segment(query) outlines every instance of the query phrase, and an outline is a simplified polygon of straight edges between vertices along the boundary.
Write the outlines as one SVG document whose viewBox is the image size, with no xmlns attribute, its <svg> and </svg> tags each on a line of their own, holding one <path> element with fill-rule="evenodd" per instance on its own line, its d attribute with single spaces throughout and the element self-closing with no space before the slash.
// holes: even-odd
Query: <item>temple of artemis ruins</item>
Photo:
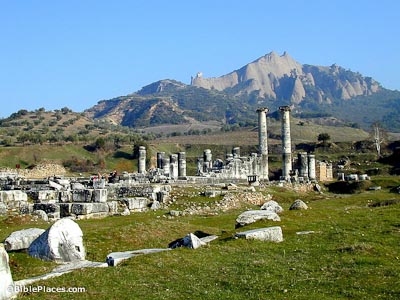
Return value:
<svg viewBox="0 0 400 300">
<path fill-rule="evenodd" d="M 257 109 L 258 119 L 258 153 L 251 153 L 249 157 L 242 155 L 239 147 L 234 147 L 231 153 L 227 153 L 224 159 L 213 159 L 213 155 L 211 149 L 205 149 L 202 156 L 197 158 L 196 176 L 186 176 L 186 152 L 181 152 L 168 155 L 164 152 L 157 152 L 157 167 L 146 172 L 146 150 L 143 146 L 139 148 L 139 171 L 138 173 L 148 177 L 150 181 L 169 180 L 188 180 L 192 182 L 203 182 L 203 179 L 230 180 L 269 181 L 268 150 L 268 141 L 267 118 L 268 108 L 264 107 Z M 331 165 L 321 162 L 316 162 L 315 155 L 309 153 L 303 152 L 298 153 L 296 158 L 293 157 L 292 152 L 290 125 L 290 116 L 291 108 L 288 106 L 280 106 L 279 110 L 281 118 L 282 160 L 282 172 L 279 180 L 289 182 L 305 182 L 316 181 L 320 178 L 328 179 L 332 178 L 332 169 Z"/>
</svg>

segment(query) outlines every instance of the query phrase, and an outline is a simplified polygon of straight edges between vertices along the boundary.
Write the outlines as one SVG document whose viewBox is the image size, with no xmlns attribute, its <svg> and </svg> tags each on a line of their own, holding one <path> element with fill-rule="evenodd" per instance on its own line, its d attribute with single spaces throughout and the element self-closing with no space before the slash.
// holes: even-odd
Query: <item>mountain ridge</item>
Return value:
<svg viewBox="0 0 400 300">
<path fill-rule="evenodd" d="M 273 51 L 234 71 L 219 77 L 205 78 L 200 71 L 196 76 L 191 78 L 191 85 L 208 89 L 214 88 L 220 91 L 224 91 L 238 95 L 245 93 L 257 92 L 258 97 L 268 99 L 277 100 L 285 98 L 291 103 L 298 104 L 309 96 L 316 98 L 320 102 L 331 102 L 337 99 L 346 100 L 350 99 L 355 96 L 368 95 L 378 92 L 381 88 L 380 84 L 376 81 L 369 77 L 363 77 L 361 74 L 349 71 L 335 64 L 328 67 L 321 66 L 303 65 L 296 61 L 286 51 L 280 56 Z"/>
<path fill-rule="evenodd" d="M 385 127 L 393 131 L 400 131 L 400 123 L 396 117 L 400 112 L 400 92 L 385 89 L 375 80 L 334 64 L 330 66 L 318 66 L 297 63 L 287 52 L 280 56 L 273 51 L 238 69 L 220 77 L 212 78 L 204 78 L 200 72 L 191 81 L 190 85 L 171 79 L 159 80 L 143 87 L 139 90 L 128 95 L 100 101 L 94 106 L 84 112 L 95 119 L 105 119 L 115 124 L 140 128 L 165 124 L 183 124 L 205 122 L 219 122 L 223 127 L 227 124 L 249 125 L 256 124 L 256 109 L 260 106 L 268 106 L 272 112 L 282 105 L 291 105 L 293 114 L 302 115 L 319 114 L 332 116 L 352 126 L 367 128 L 376 121 L 381 121 Z"/>
</svg>

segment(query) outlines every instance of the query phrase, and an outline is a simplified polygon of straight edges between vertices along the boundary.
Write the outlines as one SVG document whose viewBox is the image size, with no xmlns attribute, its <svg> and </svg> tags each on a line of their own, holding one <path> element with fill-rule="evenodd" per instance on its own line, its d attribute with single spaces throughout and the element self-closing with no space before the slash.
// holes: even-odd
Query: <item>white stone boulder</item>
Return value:
<svg viewBox="0 0 400 300">
<path fill-rule="evenodd" d="M 278 214 L 283 212 L 283 208 L 275 201 L 274 200 L 270 200 L 262 205 L 260 209 L 274 212 Z"/>
<path fill-rule="evenodd" d="M 239 215 L 236 220 L 236 228 L 239 227 L 243 226 L 256 222 L 256 221 L 266 219 L 264 220 L 280 221 L 282 221 L 281 220 L 277 213 L 267 210 L 249 210 Z"/>
<path fill-rule="evenodd" d="M 281 242 L 283 241 L 283 237 L 282 230 L 280 226 L 275 226 L 273 227 L 261 228 L 247 231 L 238 233 L 235 236 L 239 238 L 252 239 L 264 241 Z"/>
<path fill-rule="evenodd" d="M 78 224 L 72 220 L 64 217 L 56 222 L 32 243 L 29 249 L 29 256 L 36 257 L 45 260 L 60 262 L 70 262 L 85 260 L 85 249 L 83 245 L 83 234 Z"/>
<path fill-rule="evenodd" d="M 14 251 L 19 250 L 28 249 L 33 241 L 37 239 L 40 235 L 44 233 L 45 231 L 44 229 L 34 228 L 28 228 L 30 229 L 25 229 L 13 232 L 11 235 L 6 238 L 4 242 L 4 246 L 7 251 Z"/>
<path fill-rule="evenodd" d="M 14 297 L 16 293 L 15 292 L 14 284 L 11 273 L 9 265 L 9 258 L 7 253 L 4 248 L 4 244 L 0 244 L 0 296 L 0 300 L 6 300 L 10 299 Z"/>
<path fill-rule="evenodd" d="M 307 210 L 308 208 L 308 207 L 302 200 L 298 199 L 297 200 L 296 199 L 290 207 L 289 210 Z"/>
</svg>

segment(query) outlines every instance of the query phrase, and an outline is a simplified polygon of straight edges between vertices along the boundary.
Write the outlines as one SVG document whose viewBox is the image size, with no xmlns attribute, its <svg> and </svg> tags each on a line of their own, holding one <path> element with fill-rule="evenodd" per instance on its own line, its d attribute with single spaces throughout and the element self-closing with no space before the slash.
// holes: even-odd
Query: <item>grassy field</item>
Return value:
<svg viewBox="0 0 400 300">
<path fill-rule="evenodd" d="M 87 250 L 87 260 L 104 261 L 108 252 L 153 248 L 166 248 L 168 243 L 189 233 L 198 230 L 221 236 L 208 246 L 196 250 L 180 249 L 133 258 L 114 268 L 78 270 L 66 275 L 36 284 L 51 287 L 85 287 L 86 292 L 78 294 L 58 293 L 31 293 L 20 295 L 20 299 L 225 299 L 399 299 L 400 254 L 399 250 L 400 230 L 400 204 L 369 208 L 369 203 L 393 199 L 399 199 L 399 195 L 389 192 L 392 187 L 400 185 L 399 177 L 378 177 L 373 184 L 382 184 L 382 190 L 365 192 L 352 195 L 337 195 L 326 192 L 322 194 L 310 193 L 304 194 L 278 187 L 268 187 L 260 191 L 271 194 L 285 210 L 279 223 L 268 221 L 254 223 L 237 231 L 278 225 L 282 227 L 284 238 L 283 243 L 274 243 L 233 239 L 236 216 L 244 210 L 232 210 L 212 216 L 208 215 L 187 216 L 170 219 L 164 216 L 168 211 L 136 213 L 126 217 L 116 216 L 98 220 L 83 220 L 78 222 L 84 233 L 84 239 Z M 11 269 L 15 280 L 41 274 L 53 268 L 54 264 L 28 258 L 25 253 L 10 253 Z M 31 227 L 47 228 L 50 224 L 33 222 L 28 218 L 2 218 L 0 222 L 0 239 L 4 239 L 14 230 Z M 310 209 L 305 211 L 288 211 L 290 204 L 299 197 L 309 205 Z M 197 196 L 189 199 L 185 197 L 192 192 L 177 191 L 177 194 L 186 195 L 176 201 L 178 205 L 186 200 L 203 202 L 210 200 Z M 309 230 L 316 232 L 308 235 L 297 235 L 296 232 Z"/>
</svg>

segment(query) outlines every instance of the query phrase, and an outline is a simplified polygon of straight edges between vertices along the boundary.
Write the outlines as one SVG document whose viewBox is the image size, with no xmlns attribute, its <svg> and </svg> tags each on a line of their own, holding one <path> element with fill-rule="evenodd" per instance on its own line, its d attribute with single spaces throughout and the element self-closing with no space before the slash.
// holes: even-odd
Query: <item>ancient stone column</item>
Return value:
<svg viewBox="0 0 400 300">
<path fill-rule="evenodd" d="M 259 172 L 259 161 L 257 153 L 251 153 L 252 170 L 251 174 L 249 175 L 260 175 Z"/>
<path fill-rule="evenodd" d="M 165 152 L 158 152 L 157 155 L 157 168 L 159 169 L 163 169 L 163 161 L 165 156 Z"/>
<path fill-rule="evenodd" d="M 315 155 L 311 154 L 309 154 L 308 157 L 308 174 L 309 180 L 313 181 L 316 180 L 316 166 Z"/>
<path fill-rule="evenodd" d="M 139 152 L 138 169 L 138 173 L 143 174 L 145 174 L 146 170 L 146 148 L 144 146 L 140 146 L 139 148 Z"/>
<path fill-rule="evenodd" d="M 203 172 L 206 173 L 210 170 L 212 169 L 212 154 L 210 149 L 205 149 L 203 153 Z"/>
<path fill-rule="evenodd" d="M 179 172 L 178 171 L 178 155 L 176 154 L 171 154 L 170 157 L 170 177 L 173 179 L 177 179 L 178 177 Z"/>
<path fill-rule="evenodd" d="M 268 167 L 268 148 L 267 137 L 268 139 L 267 130 L 267 118 L 268 108 L 259 108 L 258 110 L 257 108 L 258 118 L 258 124 L 259 128 L 258 132 L 259 140 L 259 151 L 261 155 L 261 170 L 260 179 L 264 180 L 268 180 L 268 174 L 269 176 Z"/>
<path fill-rule="evenodd" d="M 184 152 L 179 152 L 178 155 L 178 176 L 183 177 L 187 176 L 186 175 L 186 153 Z"/>
<path fill-rule="evenodd" d="M 164 155 L 166 156 L 163 158 L 162 166 L 163 164 L 164 175 L 167 177 L 171 176 L 170 175 L 170 157 L 168 155 Z"/>
<path fill-rule="evenodd" d="M 281 126 L 282 132 L 281 130 L 282 140 L 282 156 L 283 162 L 282 173 L 282 177 L 286 180 L 290 180 L 290 173 L 292 169 L 292 160 L 291 145 L 290 122 L 290 114 L 291 108 L 288 106 L 281 106 L 279 108 L 281 115 Z"/>
<path fill-rule="evenodd" d="M 233 159 L 234 158 L 239 158 L 240 156 L 240 147 L 234 147 L 232 150 Z"/>
<path fill-rule="evenodd" d="M 299 153 L 298 154 L 298 160 L 299 172 L 299 176 L 304 178 L 306 181 L 308 178 L 308 160 L 307 153 L 305 152 L 301 152 Z"/>
</svg>

